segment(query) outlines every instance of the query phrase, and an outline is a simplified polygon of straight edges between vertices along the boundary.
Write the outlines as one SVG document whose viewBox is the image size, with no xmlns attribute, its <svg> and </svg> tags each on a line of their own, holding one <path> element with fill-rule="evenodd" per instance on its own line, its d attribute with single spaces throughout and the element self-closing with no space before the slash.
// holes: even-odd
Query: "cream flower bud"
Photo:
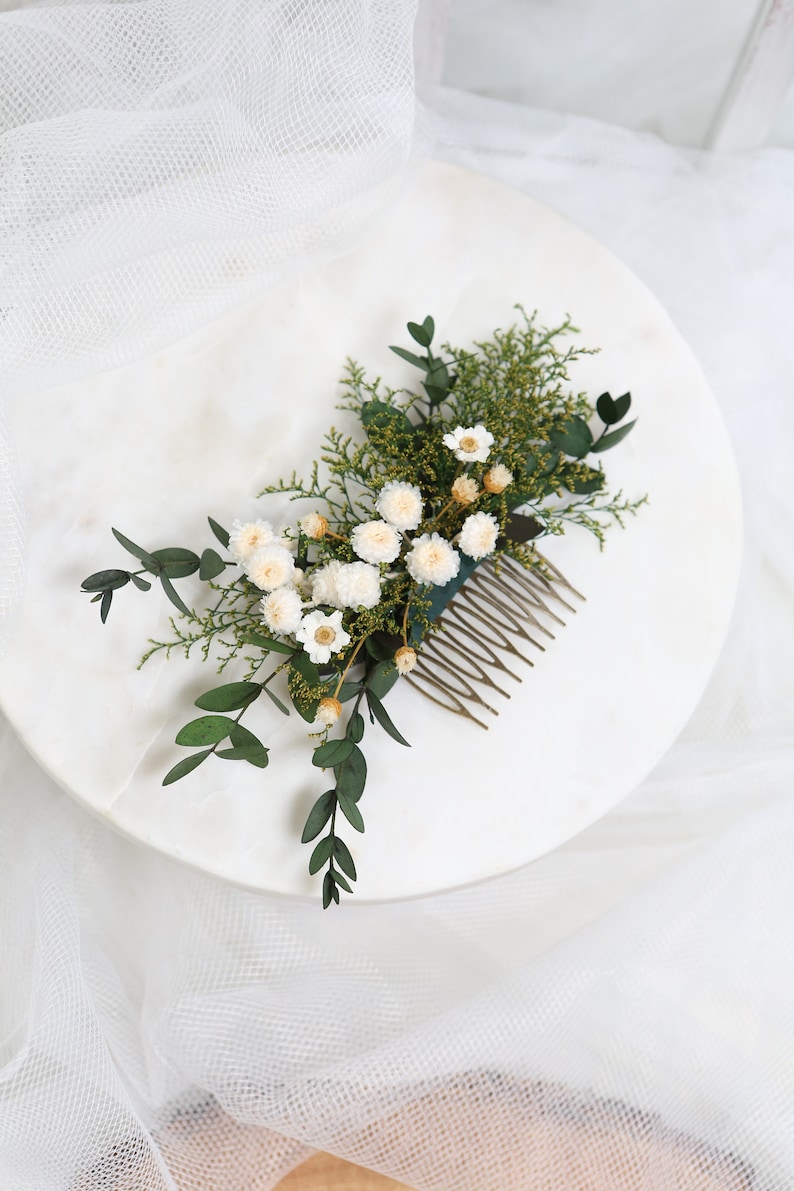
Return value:
<svg viewBox="0 0 794 1191">
<path fill-rule="evenodd" d="M 231 554 L 235 561 L 241 564 L 245 563 L 258 551 L 277 542 L 277 536 L 270 522 L 261 520 L 243 523 L 236 519 L 232 525 L 228 547 Z"/>
<path fill-rule="evenodd" d="M 413 579 L 422 584 L 444 585 L 457 575 L 460 567 L 460 556 L 447 540 L 437 533 L 423 535 L 414 540 L 411 551 L 406 555 L 406 568 Z"/>
<path fill-rule="evenodd" d="M 321 514 L 313 512 L 308 514 L 300 520 L 299 524 L 300 528 L 307 538 L 315 540 L 319 540 L 323 538 L 328 531 L 329 525 L 327 518 Z"/>
<path fill-rule="evenodd" d="M 320 700 L 317 710 L 316 717 L 319 720 L 327 727 L 333 726 L 339 718 L 342 712 L 342 705 L 338 699 L 331 697 L 326 697 Z"/>
<path fill-rule="evenodd" d="M 417 663 L 418 657 L 417 652 L 412 648 L 407 646 L 403 646 L 398 649 L 394 655 L 394 662 L 399 675 L 404 675 L 409 673 L 414 668 Z"/>
<path fill-rule="evenodd" d="M 268 592 L 291 582 L 294 571 L 294 560 L 290 552 L 280 545 L 269 545 L 259 550 L 246 561 L 245 566 L 246 575 L 259 589 Z"/>
<path fill-rule="evenodd" d="M 261 602 L 261 607 L 264 623 L 272 632 L 287 634 L 293 633 L 300 625 L 303 614 L 303 607 L 299 593 L 291 586 L 283 586 L 273 589 Z"/>
<path fill-rule="evenodd" d="M 457 503 L 461 505 L 467 505 L 473 502 L 477 497 L 479 493 L 479 489 L 476 481 L 470 477 L 464 476 L 459 476 L 452 485 L 451 492 L 452 496 Z"/>
<path fill-rule="evenodd" d="M 483 477 L 483 485 L 488 492 L 494 494 L 500 494 L 513 482 L 514 478 L 513 473 L 506 467 L 500 463 L 494 465 L 487 471 Z"/>
</svg>

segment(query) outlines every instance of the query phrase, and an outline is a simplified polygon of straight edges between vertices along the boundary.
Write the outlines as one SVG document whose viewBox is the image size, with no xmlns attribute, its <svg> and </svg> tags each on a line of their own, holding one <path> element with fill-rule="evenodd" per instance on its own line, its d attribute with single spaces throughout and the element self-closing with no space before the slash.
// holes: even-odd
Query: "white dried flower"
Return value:
<svg viewBox="0 0 794 1191">
<path fill-rule="evenodd" d="M 316 716 L 327 728 L 333 726 L 337 721 L 342 712 L 342 705 L 340 701 L 333 697 L 326 697 L 321 699 L 318 705 Z"/>
<path fill-rule="evenodd" d="M 402 531 L 409 531 L 417 528 L 422 518 L 423 506 L 421 491 L 417 486 L 401 481 L 390 481 L 383 486 L 376 503 L 376 509 L 383 519 L 396 529 Z"/>
<path fill-rule="evenodd" d="M 332 653 L 340 653 L 350 641 L 350 636 L 342 627 L 342 611 L 336 611 L 328 615 L 318 610 L 305 615 L 295 635 L 297 641 L 301 643 L 314 664 L 324 664 L 329 661 Z"/>
<path fill-rule="evenodd" d="M 337 560 L 331 560 L 330 562 L 314 571 L 311 577 L 311 587 L 312 601 L 316 604 L 323 604 L 338 608 L 342 607 L 337 588 L 337 577 L 344 564 Z"/>
<path fill-rule="evenodd" d="M 477 482 L 469 476 L 459 476 L 454 482 L 451 489 L 451 494 L 453 498 L 458 504 L 465 505 L 472 503 L 477 497 L 479 493 L 479 488 Z"/>
<path fill-rule="evenodd" d="M 260 520 L 244 523 L 234 520 L 230 534 L 228 550 L 237 563 L 243 564 L 259 550 L 277 542 L 277 536 L 270 522 Z"/>
<path fill-rule="evenodd" d="M 376 564 L 393 562 L 398 556 L 401 548 L 401 540 L 395 529 L 384 520 L 374 520 L 357 525 L 353 530 L 350 541 L 353 549 L 357 556 L 367 563 Z"/>
<path fill-rule="evenodd" d="M 260 590 L 271 591 L 292 581 L 295 567 L 292 554 L 282 545 L 267 545 L 258 551 L 248 559 L 245 565 L 245 572 L 248 577 Z"/>
<path fill-rule="evenodd" d="M 460 557 L 447 540 L 437 533 L 423 535 L 414 541 L 412 547 L 405 560 L 408 571 L 417 582 L 427 584 L 444 585 L 458 574 L 460 563 Z"/>
<path fill-rule="evenodd" d="M 457 459 L 463 463 L 484 462 L 488 459 L 490 448 L 494 441 L 493 436 L 481 423 L 473 427 L 458 427 L 452 432 L 444 435 L 443 442 L 449 449 L 454 451 Z"/>
<path fill-rule="evenodd" d="M 312 512 L 303 517 L 299 523 L 300 528 L 305 536 L 313 540 L 318 540 L 323 538 L 328 531 L 329 525 L 327 518 L 321 514 L 316 512 Z"/>
<path fill-rule="evenodd" d="M 303 608 L 299 593 L 293 586 L 282 586 L 271 591 L 261 602 L 261 606 L 264 623 L 272 632 L 280 634 L 292 634 L 299 626 L 302 618 Z"/>
<path fill-rule="evenodd" d="M 417 663 L 418 657 L 417 652 L 412 648 L 408 646 L 402 646 L 394 653 L 394 662 L 399 675 L 404 675 L 410 672 L 414 668 Z"/>
<path fill-rule="evenodd" d="M 348 564 L 343 564 L 336 576 L 336 586 L 339 602 L 343 608 L 374 607 L 381 601 L 380 573 L 377 567 L 363 562 L 355 562 Z"/>
<path fill-rule="evenodd" d="M 488 492 L 495 494 L 499 494 L 505 490 L 514 480 L 513 473 L 504 465 L 499 463 L 494 465 L 487 471 L 483 477 L 483 485 Z"/>
<path fill-rule="evenodd" d="M 478 512 L 468 516 L 463 523 L 458 542 L 461 551 L 473 559 L 478 560 L 492 553 L 494 549 L 499 532 L 499 523 L 493 515 L 483 512 Z"/>
</svg>

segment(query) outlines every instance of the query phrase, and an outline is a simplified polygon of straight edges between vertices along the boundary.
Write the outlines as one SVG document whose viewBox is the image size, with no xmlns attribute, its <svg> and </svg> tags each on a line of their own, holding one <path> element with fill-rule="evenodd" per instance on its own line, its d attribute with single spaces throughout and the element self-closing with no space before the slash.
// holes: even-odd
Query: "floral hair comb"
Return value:
<svg viewBox="0 0 794 1191">
<path fill-rule="evenodd" d="M 294 474 L 259 494 L 284 494 L 309 506 L 295 524 L 278 528 L 266 520 L 236 521 L 228 531 L 209 517 L 209 525 L 225 554 L 210 546 L 201 555 L 180 546 L 146 551 L 114 528 L 115 539 L 142 564 L 136 570 L 109 569 L 91 575 L 82 584 L 107 619 L 115 592 L 130 584 L 144 591 L 157 579 L 177 611 L 168 640 L 153 640 L 141 664 L 158 651 L 199 649 L 223 673 L 234 663 L 240 675 L 201 694 L 195 705 L 204 713 L 181 728 L 175 744 L 193 750 L 165 775 L 164 786 L 179 780 L 212 757 L 267 767 L 268 747 L 240 720 L 252 704 L 264 696 L 283 715 L 294 709 L 310 726 L 313 765 L 332 774 L 331 786 L 317 798 L 306 820 L 301 842 L 313 844 L 308 870 L 323 874 L 323 906 L 336 902 L 357 878 L 353 858 L 340 833 L 343 822 L 362 833 L 361 801 L 367 772 L 362 743 L 368 721 L 407 747 L 383 700 L 401 677 L 436 703 L 485 727 L 484 715 L 497 712 L 490 697 L 503 695 L 527 657 L 524 647 L 541 648 L 581 597 L 536 547 L 536 539 L 578 523 L 603 543 L 606 528 L 643 504 L 610 495 L 597 457 L 629 434 L 630 395 L 600 394 L 593 407 L 586 395 L 568 390 L 567 367 L 586 350 L 561 346 L 571 323 L 545 330 L 521 310 L 522 322 L 467 350 L 432 350 L 434 319 L 407 325 L 417 349 L 391 348 L 421 373 L 419 391 L 388 388 L 348 360 L 339 408 L 357 417 L 360 434 L 329 429 L 308 481 Z M 209 588 L 207 607 L 190 609 L 173 582 L 196 572 Z"/>
</svg>

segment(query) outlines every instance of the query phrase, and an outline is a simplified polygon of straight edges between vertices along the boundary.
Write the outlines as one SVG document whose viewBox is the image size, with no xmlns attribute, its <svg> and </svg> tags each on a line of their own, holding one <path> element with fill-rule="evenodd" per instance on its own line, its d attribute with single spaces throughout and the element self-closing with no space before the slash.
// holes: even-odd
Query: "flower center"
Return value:
<svg viewBox="0 0 794 1191">
<path fill-rule="evenodd" d="M 475 452 L 478 448 L 478 441 L 473 435 L 466 435 L 461 438 L 459 445 L 460 449 L 468 453 Z"/>
<path fill-rule="evenodd" d="M 315 642 L 320 645 L 329 645 L 334 641 L 336 634 L 335 630 L 331 626 L 323 625 L 316 629 L 314 636 Z"/>
</svg>

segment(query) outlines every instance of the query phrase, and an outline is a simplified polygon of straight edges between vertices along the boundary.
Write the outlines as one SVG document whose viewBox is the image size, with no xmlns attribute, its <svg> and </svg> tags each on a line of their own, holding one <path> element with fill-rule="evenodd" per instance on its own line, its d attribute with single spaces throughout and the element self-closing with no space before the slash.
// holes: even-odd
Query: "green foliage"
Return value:
<svg viewBox="0 0 794 1191">
<path fill-rule="evenodd" d="M 609 493 L 599 456 L 619 444 L 636 424 L 627 420 L 632 396 L 603 393 L 594 401 L 570 388 L 569 369 L 589 350 L 569 344 L 574 329 L 568 320 L 546 329 L 521 309 L 518 323 L 467 349 L 433 346 L 436 329 L 432 316 L 406 324 L 411 346 L 393 345 L 392 352 L 414 371 L 415 388 L 391 389 L 348 359 L 342 379 L 339 409 L 357 431 L 329 428 L 307 481 L 293 473 L 263 491 L 309 502 L 327 522 L 327 533 L 297 527 L 285 530 L 306 583 L 322 565 L 357 561 L 352 532 L 363 522 L 379 518 L 377 504 L 383 486 L 393 480 L 418 487 L 422 501 L 420 524 L 401 539 L 399 557 L 380 566 L 381 599 L 374 607 L 342 608 L 342 626 L 350 641 L 320 665 L 308 655 L 325 657 L 290 633 L 278 634 L 266 630 L 261 603 L 266 593 L 212 544 L 198 553 L 183 547 L 145 549 L 114 528 L 115 541 L 141 565 L 136 570 L 108 569 L 92 574 L 81 584 L 106 621 L 115 592 L 127 587 L 146 592 L 156 579 L 179 616 L 170 618 L 171 639 L 151 641 L 143 663 L 156 652 L 180 649 L 188 657 L 195 648 L 221 672 L 238 662 L 239 676 L 201 694 L 195 706 L 207 713 L 182 727 L 175 743 L 198 750 L 180 761 L 165 775 L 164 786 L 182 779 L 210 757 L 267 768 L 269 749 L 239 720 L 264 693 L 281 715 L 294 710 L 311 728 L 314 768 L 333 774 L 333 785 L 315 800 L 304 825 L 301 842 L 313 844 L 308 870 L 322 876 L 322 905 L 337 904 L 357 879 L 354 857 L 338 830 L 346 824 L 357 834 L 365 831 L 361 803 L 368 776 L 363 744 L 368 719 L 399 745 L 409 747 L 383 703 L 399 676 L 394 657 L 402 646 L 419 650 L 444 608 L 480 564 L 461 552 L 457 576 L 444 586 L 418 583 L 409 572 L 406 557 L 416 536 L 436 533 L 454 546 L 467 516 L 481 512 L 497 520 L 495 560 L 503 551 L 524 566 L 535 566 L 534 539 L 577 525 L 593 533 L 601 544 L 611 523 L 620 524 L 644 502 Z M 487 462 L 458 457 L 443 439 L 453 431 L 484 426 L 494 439 Z M 176 584 L 195 575 L 209 593 L 205 608 L 191 609 Z M 228 552 L 231 534 L 211 516 L 206 519 L 215 542 Z M 487 474 L 495 462 L 511 473 L 512 481 L 497 492 Z M 473 500 L 459 499 L 454 483 L 463 476 L 474 489 Z M 352 705 L 338 735 L 331 727 L 344 704 Z M 278 678 L 286 684 L 286 704 L 270 686 Z M 319 610 L 340 615 L 334 602 Z"/>
</svg>

